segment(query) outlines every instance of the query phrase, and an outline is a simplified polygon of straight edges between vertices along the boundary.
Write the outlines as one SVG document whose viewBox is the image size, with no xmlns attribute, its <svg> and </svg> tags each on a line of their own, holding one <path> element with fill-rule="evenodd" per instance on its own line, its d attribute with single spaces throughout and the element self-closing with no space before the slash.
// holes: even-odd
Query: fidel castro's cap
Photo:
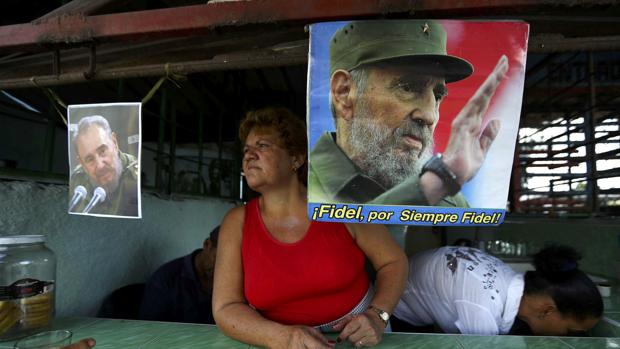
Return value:
<svg viewBox="0 0 620 349">
<path fill-rule="evenodd" d="M 349 71 L 365 64 L 387 61 L 410 62 L 414 64 L 427 65 L 430 71 L 437 69 L 444 75 L 446 82 L 453 82 L 464 79 L 473 73 L 473 66 L 467 61 L 459 57 L 448 55 L 446 51 L 446 33 L 443 27 L 439 22 L 431 20 L 370 20 L 366 21 L 351 21 L 337 31 L 330 40 L 330 77 L 336 70 L 341 69 Z"/>
</svg>

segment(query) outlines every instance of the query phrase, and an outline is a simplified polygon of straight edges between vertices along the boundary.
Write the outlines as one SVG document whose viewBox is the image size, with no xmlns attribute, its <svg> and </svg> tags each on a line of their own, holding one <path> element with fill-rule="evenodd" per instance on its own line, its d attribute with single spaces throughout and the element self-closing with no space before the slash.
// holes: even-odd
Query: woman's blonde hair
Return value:
<svg viewBox="0 0 620 349">
<path fill-rule="evenodd" d="M 245 118 L 241 123 L 239 130 L 239 138 L 244 145 L 249 134 L 253 129 L 257 129 L 263 132 L 273 132 L 278 135 L 278 145 L 287 150 L 290 155 L 303 155 L 304 159 L 303 165 L 297 169 L 297 175 L 300 182 L 307 186 L 307 140 L 305 124 L 292 112 L 288 109 L 283 107 L 268 107 L 248 112 Z"/>
</svg>

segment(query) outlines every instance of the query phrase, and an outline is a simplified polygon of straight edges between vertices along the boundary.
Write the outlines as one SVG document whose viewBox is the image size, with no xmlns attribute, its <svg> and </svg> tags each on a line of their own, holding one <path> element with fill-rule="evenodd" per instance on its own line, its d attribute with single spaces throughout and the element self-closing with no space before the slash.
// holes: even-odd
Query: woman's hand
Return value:
<svg viewBox="0 0 620 349">
<path fill-rule="evenodd" d="M 284 343 L 272 348 L 301 349 L 327 349 L 335 347 L 335 342 L 331 341 L 328 341 L 326 337 L 322 335 L 320 331 L 314 328 L 306 326 L 290 326 L 287 330 L 288 334 Z"/>
<path fill-rule="evenodd" d="M 380 342 L 385 326 L 384 322 L 375 314 L 371 310 L 367 310 L 364 313 L 355 315 L 349 315 L 332 328 L 337 331 L 342 330 L 338 338 L 338 342 L 348 341 L 358 348 L 374 346 Z"/>
</svg>

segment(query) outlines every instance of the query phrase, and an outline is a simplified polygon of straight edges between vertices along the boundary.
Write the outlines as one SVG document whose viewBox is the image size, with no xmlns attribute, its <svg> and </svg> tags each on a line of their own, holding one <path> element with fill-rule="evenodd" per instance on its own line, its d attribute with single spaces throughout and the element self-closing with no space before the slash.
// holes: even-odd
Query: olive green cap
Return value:
<svg viewBox="0 0 620 349">
<path fill-rule="evenodd" d="M 430 64 L 429 68 L 437 69 L 444 74 L 447 83 L 464 79 L 473 73 L 473 66 L 467 61 L 461 58 L 449 55 L 446 51 L 446 33 L 443 27 L 439 22 L 430 20 L 370 20 L 366 21 L 351 21 L 337 31 L 330 40 L 330 77 L 336 70 L 341 69 L 349 71 L 365 64 L 380 62 L 389 60 L 410 62 L 414 64 Z"/>
</svg>

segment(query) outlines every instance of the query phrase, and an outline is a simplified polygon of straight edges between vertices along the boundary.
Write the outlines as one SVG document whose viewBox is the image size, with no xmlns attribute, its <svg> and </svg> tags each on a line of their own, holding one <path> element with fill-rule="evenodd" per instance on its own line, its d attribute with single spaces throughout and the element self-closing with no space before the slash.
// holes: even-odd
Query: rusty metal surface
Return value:
<svg viewBox="0 0 620 349">
<path fill-rule="evenodd" d="M 500 13 L 528 11 L 535 14 L 535 9 L 541 6 L 566 8 L 578 6 L 591 6 L 615 3 L 610 0 L 575 0 L 571 1 L 551 0 L 389 0 L 370 1 L 349 0 L 253 0 L 249 1 L 229 1 L 161 9 L 91 16 L 85 16 L 92 8 L 80 9 L 81 0 L 74 5 L 78 10 L 58 10 L 61 15 L 52 13 L 32 23 L 12 25 L 0 27 L 0 50 L 15 49 L 34 50 L 42 45 L 67 44 L 76 44 L 116 40 L 130 40 L 142 38 L 155 38 L 199 35 L 216 27 L 271 23 L 296 22 L 308 23 L 324 20 L 344 19 L 358 17 L 382 17 L 387 15 L 402 14 L 408 16 L 420 14 L 450 16 L 465 12 L 472 15 L 486 16 L 498 11 Z M 98 0 L 102 6 L 117 0 Z"/>
<path fill-rule="evenodd" d="M 487 16 L 494 13 L 504 13 L 509 9 L 532 15 L 543 6 L 566 10 L 578 6 L 600 6 L 614 1 L 506 0 L 384 0 L 372 1 L 350 0 L 259 0 L 218 2 L 199 5 L 92 16 L 86 16 L 100 6 L 121 2 L 124 0 L 75 0 L 49 14 L 46 19 L 29 23 L 0 27 L 0 51 L 8 54 L 0 60 L 0 88 L 32 87 L 32 76 L 41 86 L 65 84 L 85 81 L 84 72 L 90 71 L 94 80 L 162 75 L 167 61 L 181 73 L 201 72 L 221 69 L 236 69 L 305 64 L 307 59 L 301 51 L 265 52 L 254 57 L 252 51 L 272 46 L 303 42 L 307 47 L 307 34 L 302 33 L 304 24 L 318 21 L 362 17 L 383 17 L 456 16 L 463 11 L 480 16 Z M 535 33 L 539 23 L 548 29 L 554 21 L 554 16 L 536 15 L 528 50 L 532 53 L 542 53 L 589 50 L 615 50 L 620 48 L 620 29 L 613 16 L 603 21 L 608 29 L 597 36 L 575 37 L 560 34 L 561 28 L 555 33 Z M 590 27 L 597 17 L 569 17 L 565 15 L 557 18 L 567 23 L 564 27 Z M 87 51 L 96 44 L 96 67 L 89 69 Z M 31 50 L 38 53 L 13 56 L 17 50 Z M 54 63 L 50 52 L 59 52 L 62 61 Z M 56 65 L 61 69 L 52 71 Z"/>
<path fill-rule="evenodd" d="M 124 50 L 121 46 L 97 52 L 97 62 L 96 73 L 91 77 L 96 80 L 105 80 L 123 78 L 158 76 L 165 74 L 165 65 L 170 61 L 169 67 L 175 72 L 187 74 L 219 70 L 227 70 L 285 66 L 307 63 L 307 54 L 308 40 L 293 41 L 292 49 L 273 50 L 273 46 L 251 50 L 240 50 L 239 46 L 230 46 L 225 40 L 222 47 L 218 45 L 199 47 L 192 41 L 179 45 L 165 39 L 161 44 L 154 43 L 153 47 L 129 44 Z M 87 48 L 75 52 L 69 51 L 62 56 L 62 73 L 56 74 L 51 69 L 52 57 L 48 54 L 39 54 L 35 56 L 14 59 L 0 65 L 2 72 L 0 76 L 0 89 L 25 88 L 33 86 L 33 76 L 36 83 L 41 86 L 54 86 L 87 81 L 84 73 L 89 71 Z M 549 36 L 534 36 L 530 38 L 528 52 L 533 53 L 542 53 L 589 50 L 620 50 L 620 36 L 584 38 L 561 38 Z M 265 42 L 274 42 L 279 39 L 291 38 L 289 31 L 272 36 L 264 35 Z M 252 47 L 253 38 L 239 38 L 239 43 Z M 168 46 L 173 48 L 168 54 L 162 46 Z M 145 57 L 140 57 L 140 52 L 149 52 Z M 529 95 L 539 95 L 531 91 L 525 91 Z M 207 52 L 218 54 L 211 57 Z M 581 92 L 578 88 L 570 93 Z"/>
<path fill-rule="evenodd" d="M 4 79 L 0 79 L 0 89 L 27 88 L 37 86 L 56 86 L 84 82 L 91 80 L 106 80 L 127 78 L 161 76 L 174 73 L 182 75 L 203 72 L 225 70 L 231 70 L 307 64 L 307 48 L 303 47 L 298 49 L 279 52 L 261 50 L 227 55 L 222 55 L 212 59 L 174 63 L 167 63 L 132 66 L 97 70 L 95 75 L 88 79 L 84 72 L 70 72 L 57 75 L 46 75 Z"/>
<path fill-rule="evenodd" d="M 94 80 L 151 76 L 161 76 L 166 63 L 173 63 L 174 67 L 192 67 L 190 72 L 199 72 L 224 69 L 255 68 L 252 58 L 257 57 L 256 67 L 271 63 L 275 66 L 284 66 L 294 64 L 305 64 L 307 55 L 308 39 L 302 27 L 294 26 L 290 28 L 241 30 L 229 30 L 225 33 L 203 37 L 176 38 L 146 41 L 137 43 L 111 43 L 98 45 L 96 49 L 96 63 L 94 74 L 90 74 Z M 88 47 L 76 48 L 61 50 L 58 56 L 61 60 L 59 72 L 54 70 L 53 56 L 50 52 L 10 57 L 0 61 L 0 85 L 7 87 L 33 87 L 32 78 L 45 85 L 63 84 L 84 81 L 83 73 L 89 71 L 89 60 L 92 49 Z M 146 71 L 140 72 L 142 66 Z"/>
<path fill-rule="evenodd" d="M 41 46 L 57 44 L 77 44 L 115 40 L 127 40 L 194 35 L 199 35 L 217 27 L 265 23 L 300 21 L 309 22 L 313 21 L 385 14 L 409 11 L 412 7 L 413 0 L 392 0 L 370 1 L 344 0 L 318 0 L 314 1 L 294 0 L 257 0 L 253 1 L 236 1 L 162 9 L 93 16 L 86 16 L 79 14 L 58 16 L 50 19 L 33 23 L 12 25 L 0 27 L 0 50 L 35 49 Z"/>
</svg>

